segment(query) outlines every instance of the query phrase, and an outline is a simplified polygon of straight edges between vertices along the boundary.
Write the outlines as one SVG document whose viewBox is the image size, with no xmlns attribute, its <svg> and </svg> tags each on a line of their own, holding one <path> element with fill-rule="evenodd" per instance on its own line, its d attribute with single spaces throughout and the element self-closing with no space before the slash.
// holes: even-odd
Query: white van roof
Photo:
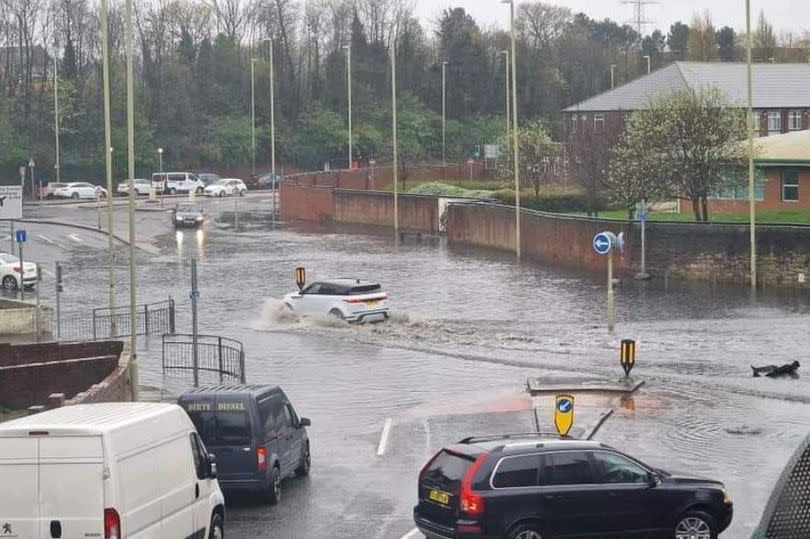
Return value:
<svg viewBox="0 0 810 539">
<path fill-rule="evenodd" d="M 180 413 L 185 417 L 185 413 L 178 405 L 157 403 L 98 403 L 67 406 L 2 423 L 0 423 L 0 437 L 17 436 L 28 436 L 31 431 L 46 431 L 50 434 L 66 436 L 75 435 L 101 435 L 123 430 L 146 421 L 151 422 L 167 419 Z"/>
</svg>

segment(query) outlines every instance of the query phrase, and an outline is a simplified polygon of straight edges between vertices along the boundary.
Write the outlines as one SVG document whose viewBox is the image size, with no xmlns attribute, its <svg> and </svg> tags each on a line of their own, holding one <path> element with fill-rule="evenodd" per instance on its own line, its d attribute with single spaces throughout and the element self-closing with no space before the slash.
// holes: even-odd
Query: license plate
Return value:
<svg viewBox="0 0 810 539">
<path fill-rule="evenodd" d="M 375 301 L 368 301 L 366 302 L 367 306 L 372 307 L 376 307 L 380 305 L 381 301 L 377 300 L 373 300 Z"/>
<path fill-rule="evenodd" d="M 429 498 L 430 500 L 443 505 L 448 505 L 450 500 L 450 495 L 447 493 L 435 490 L 431 490 L 429 493 Z"/>
</svg>

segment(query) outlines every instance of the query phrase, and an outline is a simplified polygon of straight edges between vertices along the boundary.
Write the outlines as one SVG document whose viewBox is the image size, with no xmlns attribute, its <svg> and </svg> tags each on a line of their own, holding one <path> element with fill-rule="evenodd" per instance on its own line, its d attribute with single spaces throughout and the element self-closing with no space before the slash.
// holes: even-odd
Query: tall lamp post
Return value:
<svg viewBox="0 0 810 539">
<path fill-rule="evenodd" d="M 344 47 L 347 51 L 347 83 L 348 105 L 348 168 L 350 171 L 353 167 L 353 150 L 352 127 L 352 75 L 351 52 L 351 44 L 349 44 Z"/>
<path fill-rule="evenodd" d="M 396 93 L 396 34 L 395 32 L 392 40 L 390 53 L 391 57 L 391 80 L 392 102 L 392 135 L 393 157 L 393 182 L 394 204 L 394 218 L 395 238 L 399 238 L 398 200 L 398 155 L 397 132 L 397 116 Z"/>
<path fill-rule="evenodd" d="M 505 58 L 504 62 L 505 66 L 505 90 L 506 130 L 507 138 L 510 133 L 510 121 L 511 123 L 510 114 L 510 73 L 509 64 L 510 60 L 509 49 L 501 51 Z"/>
<path fill-rule="evenodd" d="M 517 258 L 521 258 L 521 239 L 520 216 L 520 193 L 519 170 L 518 130 L 517 112 L 518 104 L 517 100 L 516 79 L 516 37 L 514 19 L 514 4 L 513 0 L 502 0 L 502 3 L 510 5 L 510 24 L 511 46 L 511 78 L 512 102 L 511 106 L 512 118 L 513 158 L 513 163 L 515 190 L 515 249 Z"/>
<path fill-rule="evenodd" d="M 755 179 L 754 168 L 754 150 L 753 131 L 754 127 L 753 112 L 752 67 L 751 9 L 750 0 L 746 0 L 746 21 L 747 35 L 746 39 L 747 61 L 747 119 L 748 141 L 748 159 L 749 193 L 750 235 L 750 282 L 752 294 L 756 293 L 757 274 L 756 223 Z"/>
<path fill-rule="evenodd" d="M 449 63 L 443 60 L 441 73 L 442 77 L 442 164 L 446 167 L 446 67 Z"/>
<path fill-rule="evenodd" d="M 163 171 L 163 163 L 162 158 L 163 152 L 163 148 L 158 148 L 157 151 L 159 158 L 159 171 L 162 175 Z"/>
<path fill-rule="evenodd" d="M 59 124 L 58 76 L 58 44 L 55 44 L 53 81 L 54 101 L 54 124 L 55 146 L 55 163 L 54 167 L 55 171 L 56 182 L 60 182 L 61 175 L 60 172 L 60 147 Z"/>
<path fill-rule="evenodd" d="M 129 195 L 129 259 L 130 281 L 130 344 L 131 350 L 130 373 L 133 401 L 139 400 L 139 382 L 137 352 L 137 329 L 135 243 L 135 188 L 134 184 L 135 166 L 134 127 L 134 75 L 133 0 L 126 0 L 126 35 L 127 109 L 127 138 Z"/>
<path fill-rule="evenodd" d="M 255 66 L 256 58 L 251 58 L 251 65 L 250 63 L 251 71 L 251 140 L 252 162 L 252 175 L 255 176 L 256 172 L 256 153 L 255 130 Z"/>
<path fill-rule="evenodd" d="M 109 286 L 109 306 L 112 314 L 116 310 L 116 266 L 113 207 L 112 162 L 112 154 L 113 150 L 111 142 L 109 53 L 108 44 L 108 0 L 101 0 L 102 51 L 103 83 L 104 132 L 105 166 L 106 182 L 108 195 L 107 200 L 107 233 L 109 266 L 108 270 Z M 116 320 L 113 315 L 112 320 Z"/>
</svg>

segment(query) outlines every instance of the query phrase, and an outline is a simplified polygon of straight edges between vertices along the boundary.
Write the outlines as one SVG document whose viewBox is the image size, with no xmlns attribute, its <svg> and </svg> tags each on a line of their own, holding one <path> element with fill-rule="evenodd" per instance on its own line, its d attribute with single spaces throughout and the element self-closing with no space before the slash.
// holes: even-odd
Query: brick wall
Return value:
<svg viewBox="0 0 810 539">
<path fill-rule="evenodd" d="M 763 201 L 757 201 L 756 205 L 757 211 L 778 211 L 783 210 L 806 209 L 810 208 L 810 169 L 799 169 L 799 201 L 782 201 L 782 174 L 783 168 L 771 167 L 765 170 L 766 181 L 765 188 L 765 196 Z M 726 213 L 744 213 L 748 211 L 749 205 L 748 200 L 709 200 L 709 212 Z M 685 201 L 682 205 L 682 212 L 691 212 L 691 202 Z"/>
<path fill-rule="evenodd" d="M 313 187 L 305 185 L 298 185 L 286 181 L 281 183 L 280 196 L 281 215 L 283 220 L 301 220 L 317 222 L 333 219 L 334 214 L 334 202 L 333 189 L 328 187 Z"/>
<path fill-rule="evenodd" d="M 131 390 L 127 374 L 129 352 L 124 343 L 116 341 L 68 344 L 46 343 L 27 345 L 11 345 L 4 342 L 0 347 L 0 405 L 13 409 L 22 409 L 37 404 L 46 404 L 51 393 L 63 393 L 70 403 L 92 402 L 130 400 Z"/>
<path fill-rule="evenodd" d="M 339 222 L 385 226 L 393 226 L 394 218 L 394 203 L 393 196 L 389 193 L 368 192 L 338 189 L 334 193 L 335 210 L 334 219 Z M 398 195 L 398 210 L 400 227 L 404 229 L 431 232 L 436 232 L 438 228 L 438 197 L 410 195 Z"/>
</svg>

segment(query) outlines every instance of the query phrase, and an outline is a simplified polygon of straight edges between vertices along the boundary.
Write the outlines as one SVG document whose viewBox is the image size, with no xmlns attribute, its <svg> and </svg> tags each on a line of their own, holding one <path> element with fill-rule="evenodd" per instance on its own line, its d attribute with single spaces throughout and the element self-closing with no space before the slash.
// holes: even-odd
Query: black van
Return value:
<svg viewBox="0 0 810 539">
<path fill-rule="evenodd" d="M 292 475 L 305 476 L 310 472 L 311 460 L 310 445 L 306 428 L 311 424 L 308 418 L 299 418 L 284 392 L 279 387 L 262 385 L 235 385 L 199 388 L 183 393 L 178 402 L 187 412 L 208 449 L 216 455 L 220 487 L 225 491 L 246 490 L 261 493 L 267 502 L 274 504 L 280 501 L 282 480 Z"/>
</svg>

